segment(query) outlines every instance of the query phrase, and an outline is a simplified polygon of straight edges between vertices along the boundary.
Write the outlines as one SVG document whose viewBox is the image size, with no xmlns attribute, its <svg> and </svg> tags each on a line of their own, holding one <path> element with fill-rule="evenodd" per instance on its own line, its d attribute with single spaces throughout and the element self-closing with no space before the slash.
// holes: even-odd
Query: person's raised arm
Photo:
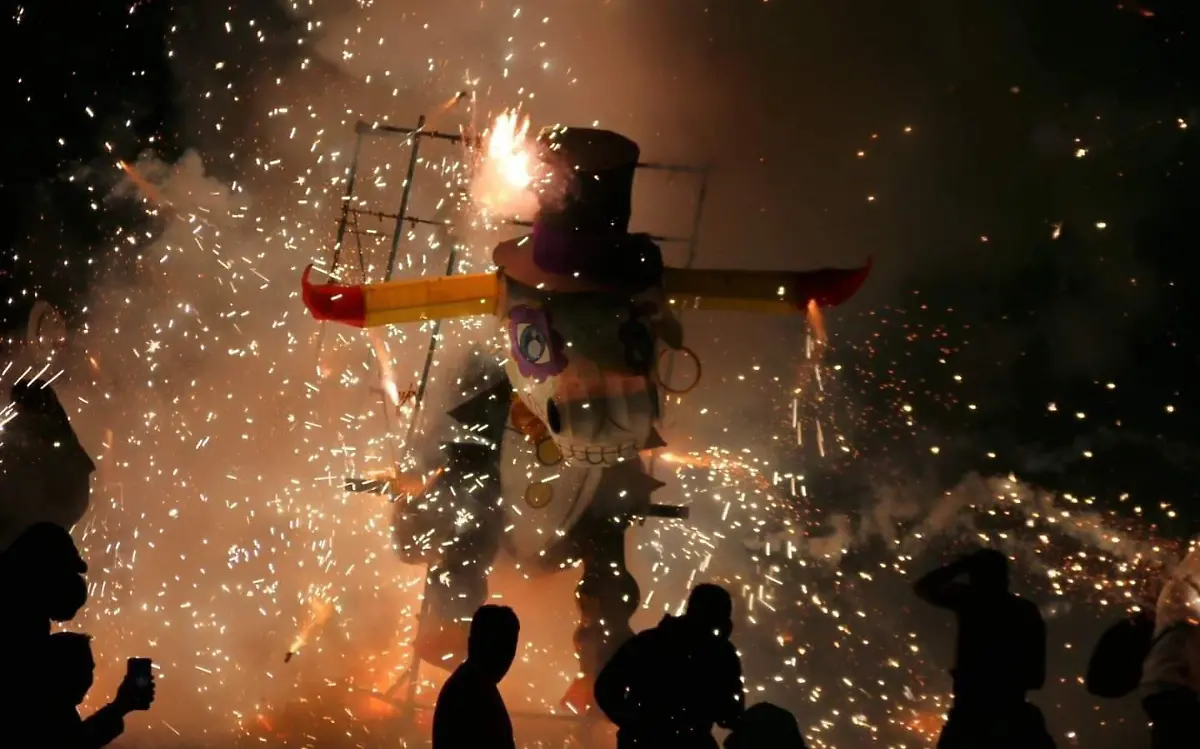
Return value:
<svg viewBox="0 0 1200 749">
<path fill-rule="evenodd" d="M 116 697 L 111 703 L 100 709 L 83 721 L 82 728 L 82 749 L 99 749 L 108 745 L 124 732 L 124 718 L 131 712 L 148 710 L 154 700 L 155 687 L 152 676 L 145 684 L 127 675 L 119 687 Z"/>
<path fill-rule="evenodd" d="M 970 570 L 971 557 L 964 557 L 944 566 L 937 568 L 918 579 L 913 587 L 915 594 L 926 603 L 943 608 L 956 608 L 969 586 L 957 579 Z"/>
<path fill-rule="evenodd" d="M 632 717 L 627 692 L 632 683 L 638 664 L 637 652 L 640 648 L 639 636 L 636 635 L 621 646 L 602 669 L 596 679 L 594 690 L 596 705 L 613 724 L 619 727 L 626 725 Z"/>
<path fill-rule="evenodd" d="M 82 740 L 80 749 L 100 749 L 110 744 L 125 731 L 124 718 L 127 712 L 122 706 L 114 703 L 102 707 L 82 722 Z"/>
</svg>

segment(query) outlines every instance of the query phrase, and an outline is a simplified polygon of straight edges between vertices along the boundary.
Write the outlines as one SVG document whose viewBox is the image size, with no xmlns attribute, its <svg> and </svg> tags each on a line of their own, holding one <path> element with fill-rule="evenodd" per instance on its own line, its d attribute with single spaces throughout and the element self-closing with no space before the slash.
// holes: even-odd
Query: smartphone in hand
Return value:
<svg viewBox="0 0 1200 749">
<path fill-rule="evenodd" d="M 127 661 L 127 668 L 126 677 L 140 688 L 146 688 L 152 683 L 152 660 L 149 658 L 129 658 Z"/>
</svg>

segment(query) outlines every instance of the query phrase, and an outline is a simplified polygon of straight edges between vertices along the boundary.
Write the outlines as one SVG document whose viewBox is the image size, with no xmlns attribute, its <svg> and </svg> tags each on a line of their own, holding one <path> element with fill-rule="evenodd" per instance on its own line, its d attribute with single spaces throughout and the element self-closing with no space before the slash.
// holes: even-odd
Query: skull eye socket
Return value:
<svg viewBox="0 0 1200 749">
<path fill-rule="evenodd" d="M 558 434 L 561 432 L 563 427 L 561 413 L 552 399 L 549 399 L 546 404 L 547 426 L 553 434 Z"/>
<path fill-rule="evenodd" d="M 545 364 L 549 362 L 552 356 L 546 335 L 535 325 L 528 323 L 519 323 L 517 327 L 517 349 L 521 356 L 528 362 L 532 364 Z"/>
</svg>

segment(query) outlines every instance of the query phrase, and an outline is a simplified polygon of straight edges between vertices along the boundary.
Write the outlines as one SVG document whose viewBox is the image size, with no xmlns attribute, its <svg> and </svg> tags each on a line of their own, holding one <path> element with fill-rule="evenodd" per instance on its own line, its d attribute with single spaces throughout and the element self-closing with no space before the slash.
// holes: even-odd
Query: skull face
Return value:
<svg viewBox="0 0 1200 749">
<path fill-rule="evenodd" d="M 657 333 L 665 305 L 660 289 L 652 289 L 635 295 L 587 293 L 563 294 L 543 292 L 511 282 L 506 287 L 503 321 L 510 348 L 505 370 L 524 405 L 544 423 L 566 460 L 597 465 L 610 465 L 635 457 L 640 450 L 657 446 L 655 426 L 661 411 L 661 389 L 655 385 L 654 370 L 665 347 Z"/>
</svg>

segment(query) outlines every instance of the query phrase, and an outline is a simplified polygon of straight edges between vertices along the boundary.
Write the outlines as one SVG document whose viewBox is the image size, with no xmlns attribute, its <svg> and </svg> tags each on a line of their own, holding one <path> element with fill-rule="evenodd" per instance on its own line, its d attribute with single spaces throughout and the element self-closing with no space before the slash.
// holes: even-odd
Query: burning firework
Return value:
<svg viewBox="0 0 1200 749">
<path fill-rule="evenodd" d="M 487 215 L 497 220 L 532 216 L 537 210 L 536 182 L 535 166 L 537 162 L 534 141 L 528 136 L 531 124 L 529 117 L 521 115 L 517 110 L 508 110 L 497 116 L 490 129 L 484 133 L 482 152 L 470 190 L 472 199 Z"/>
</svg>

